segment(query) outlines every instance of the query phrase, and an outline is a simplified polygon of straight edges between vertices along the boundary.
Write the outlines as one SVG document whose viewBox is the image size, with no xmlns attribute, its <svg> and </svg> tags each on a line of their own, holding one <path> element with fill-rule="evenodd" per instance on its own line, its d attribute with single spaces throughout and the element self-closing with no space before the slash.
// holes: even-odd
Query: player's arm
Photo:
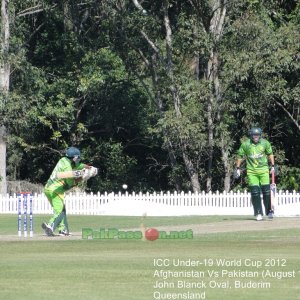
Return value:
<svg viewBox="0 0 300 300">
<path fill-rule="evenodd" d="M 82 171 L 80 177 L 78 177 L 74 178 L 74 186 L 77 186 L 81 181 L 82 183 L 82 178 L 83 180 L 82 176 L 84 175 L 84 171 L 83 173 Z M 90 167 L 89 165 L 81 163 L 78 168 L 78 170 L 83 171 L 85 169 L 89 169 Z"/>
<path fill-rule="evenodd" d="M 271 172 L 275 172 L 275 161 L 273 153 L 271 144 L 269 144 L 271 143 L 267 141 L 266 148 L 266 153 L 268 156 L 269 161 L 271 165 Z"/>
<path fill-rule="evenodd" d="M 246 154 L 243 143 L 238 150 L 237 152 L 236 167 L 238 169 L 239 169 L 242 163 L 245 159 Z"/>
<path fill-rule="evenodd" d="M 271 154 L 268 156 L 271 166 L 270 171 L 271 175 L 272 173 L 274 174 L 278 173 L 277 172 L 275 168 L 275 161 L 274 156 L 275 155 Z"/>
<path fill-rule="evenodd" d="M 236 168 L 239 169 L 244 159 L 245 158 L 237 158 L 236 163 Z"/>
<path fill-rule="evenodd" d="M 245 152 L 243 146 L 243 144 L 242 144 L 237 153 L 236 166 L 236 168 L 234 172 L 234 176 L 237 180 L 240 177 L 241 173 L 240 168 L 241 164 L 243 161 L 245 156 Z"/>
<path fill-rule="evenodd" d="M 241 173 L 240 168 L 241 164 L 244 159 L 242 158 L 237 158 L 236 163 L 236 168 L 234 172 L 234 178 L 237 179 L 241 176 Z"/>
<path fill-rule="evenodd" d="M 90 173 L 88 172 L 84 172 L 81 174 L 83 175 L 77 178 L 74 178 L 74 183 L 75 185 L 73 186 L 76 186 L 85 179 L 86 173 Z M 79 166 L 80 171 L 81 170 L 85 169 L 90 170 L 93 168 L 91 165 L 81 163 Z"/>
</svg>

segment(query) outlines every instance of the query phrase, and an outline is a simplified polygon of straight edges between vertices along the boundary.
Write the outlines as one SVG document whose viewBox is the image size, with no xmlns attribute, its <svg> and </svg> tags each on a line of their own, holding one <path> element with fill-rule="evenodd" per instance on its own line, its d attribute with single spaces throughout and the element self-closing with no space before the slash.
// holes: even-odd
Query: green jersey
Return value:
<svg viewBox="0 0 300 300">
<path fill-rule="evenodd" d="M 58 193 L 63 193 L 76 185 L 75 178 L 71 178 L 59 179 L 57 177 L 57 172 L 62 172 L 66 171 L 79 170 L 83 169 L 86 165 L 81 163 L 77 166 L 72 166 L 72 161 L 66 157 L 62 157 L 58 162 L 53 170 L 51 175 L 47 182 L 45 189 L 56 191 Z"/>
<path fill-rule="evenodd" d="M 246 165 L 247 171 L 247 173 L 262 173 L 268 171 L 269 167 L 268 166 L 268 155 L 272 155 L 273 154 L 271 145 L 268 141 L 264 139 L 260 139 L 258 143 L 257 144 L 253 143 L 249 138 L 248 140 L 241 144 L 241 145 L 238 151 L 238 158 L 242 159 L 246 157 L 247 167 Z"/>
</svg>

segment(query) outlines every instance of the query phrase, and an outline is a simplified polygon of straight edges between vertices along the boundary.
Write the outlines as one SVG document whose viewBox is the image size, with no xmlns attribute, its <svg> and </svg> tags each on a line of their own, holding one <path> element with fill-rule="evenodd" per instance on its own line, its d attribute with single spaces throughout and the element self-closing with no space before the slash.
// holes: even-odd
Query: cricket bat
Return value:
<svg viewBox="0 0 300 300">
<path fill-rule="evenodd" d="M 272 172 L 272 182 L 270 186 L 271 194 L 271 208 L 273 211 L 274 212 L 275 205 L 276 199 L 276 194 L 277 192 L 275 180 L 275 172 Z"/>
<path fill-rule="evenodd" d="M 66 171 L 62 172 L 57 172 L 56 177 L 60 179 L 71 178 L 77 178 L 82 177 L 85 171 L 85 169 L 83 169 L 81 170 Z"/>
</svg>

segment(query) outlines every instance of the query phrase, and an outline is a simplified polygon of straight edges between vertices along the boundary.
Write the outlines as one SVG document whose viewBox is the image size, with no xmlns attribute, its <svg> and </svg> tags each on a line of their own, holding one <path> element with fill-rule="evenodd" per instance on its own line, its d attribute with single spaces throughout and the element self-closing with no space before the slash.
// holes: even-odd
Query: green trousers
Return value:
<svg viewBox="0 0 300 300">
<path fill-rule="evenodd" d="M 53 217 L 49 220 L 48 224 L 54 224 L 55 220 L 56 219 L 57 219 L 62 212 L 64 207 L 64 192 L 60 193 L 51 189 L 49 189 L 45 188 L 44 192 L 47 198 L 53 209 L 53 213 L 54 213 Z M 65 228 L 64 219 L 62 219 L 60 223 L 58 225 L 58 230 L 61 231 L 65 230 Z"/>
<path fill-rule="evenodd" d="M 251 199 L 254 211 L 255 216 L 259 214 L 263 215 L 264 213 L 263 212 L 261 200 L 261 192 L 263 196 L 263 201 L 265 210 L 265 214 L 268 215 L 270 211 L 271 212 L 272 212 L 271 205 L 270 182 L 269 174 L 268 169 L 266 172 L 258 174 L 251 173 L 247 173 L 249 187 L 251 194 Z"/>
</svg>

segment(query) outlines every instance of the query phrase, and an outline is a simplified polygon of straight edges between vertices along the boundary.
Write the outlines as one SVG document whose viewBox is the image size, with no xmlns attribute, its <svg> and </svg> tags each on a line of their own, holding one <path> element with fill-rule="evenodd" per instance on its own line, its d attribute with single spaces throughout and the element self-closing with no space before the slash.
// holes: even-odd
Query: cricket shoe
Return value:
<svg viewBox="0 0 300 300">
<path fill-rule="evenodd" d="M 42 223 L 41 227 L 42 227 L 45 232 L 47 236 L 54 236 L 53 230 L 51 226 L 50 225 L 46 223 Z"/>
<path fill-rule="evenodd" d="M 69 232 L 65 230 L 60 230 L 59 233 L 60 236 L 70 236 L 73 235 Z"/>
<path fill-rule="evenodd" d="M 258 221 L 262 221 L 263 219 L 261 214 L 258 214 L 256 217 L 257 222 Z"/>
<path fill-rule="evenodd" d="M 274 215 L 274 214 L 271 210 L 268 214 L 268 219 L 271 220 L 273 219 Z"/>
</svg>

